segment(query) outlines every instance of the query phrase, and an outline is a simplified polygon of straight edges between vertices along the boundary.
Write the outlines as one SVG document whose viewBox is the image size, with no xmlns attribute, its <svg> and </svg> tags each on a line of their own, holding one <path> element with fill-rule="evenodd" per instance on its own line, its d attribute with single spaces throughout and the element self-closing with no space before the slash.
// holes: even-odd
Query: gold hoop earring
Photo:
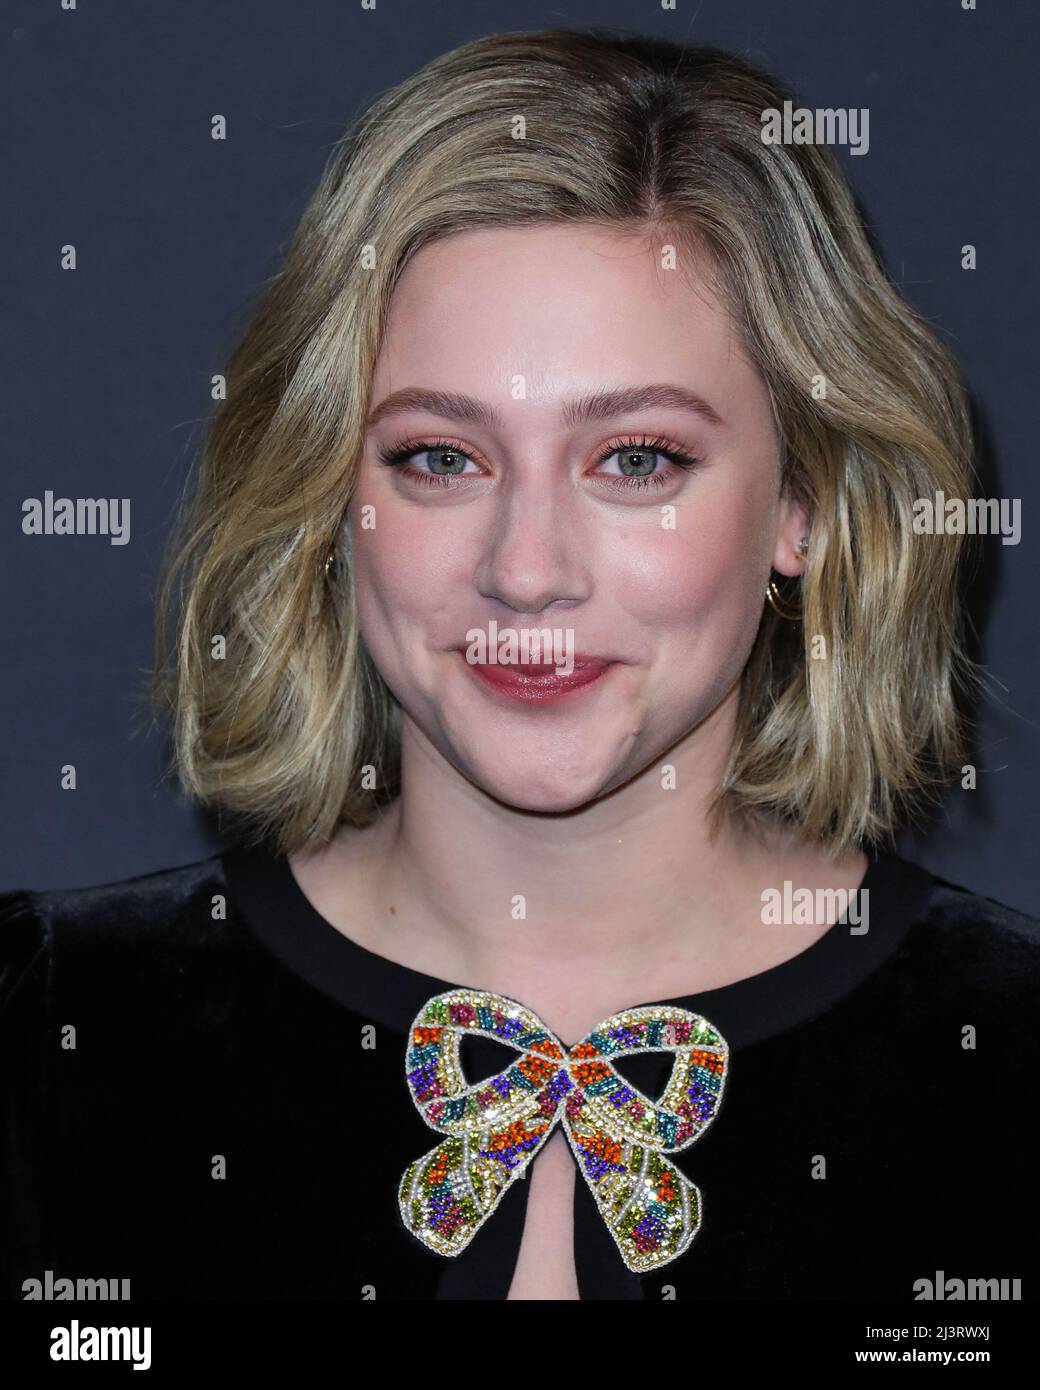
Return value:
<svg viewBox="0 0 1040 1390">
<path fill-rule="evenodd" d="M 793 612 L 784 606 L 783 598 L 774 580 L 771 576 L 766 592 L 766 599 L 780 617 L 788 621 L 798 621 L 802 616 L 801 606 Z M 809 539 L 807 535 L 800 538 L 795 548 L 799 558 L 805 560 L 809 547 Z"/>
<path fill-rule="evenodd" d="M 329 551 L 329 552 L 324 563 L 324 573 L 326 578 L 328 577 L 330 569 L 334 563 L 335 557 L 335 550 L 333 549 Z"/>
<path fill-rule="evenodd" d="M 794 611 L 787 610 L 783 605 L 783 599 L 775 582 L 771 578 L 767 587 L 766 594 L 767 600 L 779 617 L 788 621 L 797 621 L 801 619 L 802 613 L 800 608 Z"/>
</svg>

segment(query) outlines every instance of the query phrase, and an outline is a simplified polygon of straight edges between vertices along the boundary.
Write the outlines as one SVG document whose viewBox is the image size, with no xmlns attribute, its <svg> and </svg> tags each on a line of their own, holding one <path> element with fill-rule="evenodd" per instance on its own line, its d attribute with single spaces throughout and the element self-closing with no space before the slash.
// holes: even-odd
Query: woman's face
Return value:
<svg viewBox="0 0 1040 1390">
<path fill-rule="evenodd" d="M 771 567 L 794 574 L 805 517 L 779 496 L 779 458 L 766 386 L 741 349 L 736 328 L 699 274 L 661 268 L 660 251 L 632 236 L 584 225 L 475 230 L 424 247 L 398 281 L 375 374 L 363 464 L 349 512 L 359 619 L 366 646 L 404 711 L 404 740 L 419 738 L 481 789 L 515 807 L 550 812 L 576 808 L 631 779 L 685 739 L 683 748 L 715 760 L 731 736 L 737 681 L 756 635 Z M 535 631 L 557 645 L 523 651 L 523 633 Z"/>
</svg>

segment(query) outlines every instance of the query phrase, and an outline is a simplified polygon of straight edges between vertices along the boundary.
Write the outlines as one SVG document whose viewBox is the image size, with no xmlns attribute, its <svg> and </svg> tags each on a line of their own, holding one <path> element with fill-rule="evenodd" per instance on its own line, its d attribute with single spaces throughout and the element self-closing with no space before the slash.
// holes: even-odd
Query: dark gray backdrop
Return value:
<svg viewBox="0 0 1040 1390">
<path fill-rule="evenodd" d="M 99 883 L 203 858 L 224 842 L 219 828 L 160 780 L 164 740 L 142 724 L 144 676 L 151 658 L 153 579 L 173 508 L 210 405 L 208 382 L 257 288 L 271 272 L 335 140 L 366 98 L 450 47 L 487 32 L 600 25 L 736 49 L 791 81 L 805 106 L 870 108 L 870 152 L 856 158 L 840 150 L 892 277 L 956 351 L 973 391 L 983 443 L 981 493 L 1022 499 L 1022 543 L 1012 547 L 987 537 L 976 595 L 982 657 L 994 678 L 978 730 L 978 790 L 954 792 L 930 832 L 900 841 L 902 850 L 940 874 L 1030 911 L 1040 886 L 1036 786 L 1040 768 L 1037 708 L 1037 352 L 1035 93 L 1040 23 L 1029 5 L 980 0 L 974 12 L 955 0 L 683 0 L 670 12 L 654 0 L 379 0 L 374 12 L 351 0 L 84 0 L 77 9 L 12 0 L 0 36 L 6 109 L 3 351 L 5 465 L 0 476 L 5 674 L 0 693 L 5 763 L 0 887 L 61 887 Z M 23 536 L 21 503 L 50 489 L 57 496 L 131 498 L 131 542 L 113 547 L 105 536 Z M 978 246 L 978 269 L 960 269 L 962 244 Z M 210 139 L 212 114 L 227 116 L 228 140 Z M 60 247 L 76 245 L 77 270 L 59 269 Z M 61 790 L 60 767 L 76 764 L 78 789 Z"/>
</svg>

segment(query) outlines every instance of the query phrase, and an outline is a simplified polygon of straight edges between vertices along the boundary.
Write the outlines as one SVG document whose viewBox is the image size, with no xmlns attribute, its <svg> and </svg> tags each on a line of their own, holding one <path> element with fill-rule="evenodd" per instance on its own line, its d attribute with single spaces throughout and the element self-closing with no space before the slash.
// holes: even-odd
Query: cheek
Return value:
<svg viewBox="0 0 1040 1390">
<path fill-rule="evenodd" d="M 776 527 L 769 498 L 751 481 L 745 487 L 703 491 L 694 504 L 676 510 L 673 530 L 661 525 L 650 528 L 637 537 L 630 534 L 617 537 L 611 550 L 612 590 L 621 609 L 646 627 L 684 632 L 699 646 L 711 632 L 724 629 L 732 640 L 737 630 L 757 620 L 772 548 L 771 529 Z"/>
<path fill-rule="evenodd" d="M 466 590 L 460 586 L 467 572 L 472 574 L 474 559 L 467 556 L 466 540 L 437 508 L 423 509 L 411 507 L 396 499 L 387 499 L 374 507 L 374 525 L 365 526 L 361 513 L 352 514 L 350 522 L 354 580 L 359 617 L 370 651 L 392 642 L 394 635 L 420 627 L 427 631 L 443 626 L 453 596 L 457 604 Z"/>
</svg>

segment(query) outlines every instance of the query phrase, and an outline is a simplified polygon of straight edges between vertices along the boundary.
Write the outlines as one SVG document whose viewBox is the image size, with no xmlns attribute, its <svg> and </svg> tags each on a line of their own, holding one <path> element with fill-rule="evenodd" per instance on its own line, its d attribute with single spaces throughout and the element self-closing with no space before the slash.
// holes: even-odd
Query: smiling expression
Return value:
<svg viewBox="0 0 1040 1390">
<path fill-rule="evenodd" d="M 372 406 L 356 492 L 348 509 L 359 620 L 366 647 L 403 709 L 403 739 L 420 737 L 472 782 L 508 805 L 541 812 L 573 809 L 629 781 L 679 744 L 671 756 L 721 755 L 731 736 L 737 683 L 756 635 L 771 567 L 796 574 L 804 515 L 781 494 L 778 448 L 768 389 L 742 348 L 738 330 L 701 275 L 661 268 L 660 249 L 643 237 L 585 226 L 481 229 L 451 236 L 420 249 L 397 281 L 372 386 Z M 472 632 L 544 630 L 570 640 L 572 675 L 559 675 L 550 648 L 534 666 L 503 649 L 504 664 L 476 666 L 465 658 Z"/>
</svg>

